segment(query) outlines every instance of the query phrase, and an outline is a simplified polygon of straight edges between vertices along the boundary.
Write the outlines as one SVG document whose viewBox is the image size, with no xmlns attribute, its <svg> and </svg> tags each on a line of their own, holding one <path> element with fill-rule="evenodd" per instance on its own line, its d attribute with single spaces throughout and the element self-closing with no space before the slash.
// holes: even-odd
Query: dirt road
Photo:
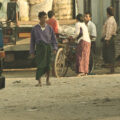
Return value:
<svg viewBox="0 0 120 120">
<path fill-rule="evenodd" d="M 6 88 L 2 90 L 0 90 L 0 120 L 120 120 L 120 76 L 119 74 L 113 75 L 101 75 L 91 76 L 79 78 L 75 77 L 57 78 L 51 78 L 52 85 L 50 86 L 46 86 L 45 83 L 45 78 L 43 78 L 43 86 L 41 87 L 35 87 L 36 82 L 34 79 L 34 73 L 25 73 L 25 77 L 21 76 L 19 76 L 16 72 L 16 77 L 8 76 L 6 74 Z"/>
</svg>

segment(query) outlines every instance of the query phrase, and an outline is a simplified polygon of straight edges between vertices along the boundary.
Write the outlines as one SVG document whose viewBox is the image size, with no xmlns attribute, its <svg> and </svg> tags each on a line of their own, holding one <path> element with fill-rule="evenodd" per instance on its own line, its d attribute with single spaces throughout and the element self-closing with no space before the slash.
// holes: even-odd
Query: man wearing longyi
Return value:
<svg viewBox="0 0 120 120">
<path fill-rule="evenodd" d="M 47 24 L 46 25 L 47 15 L 45 12 L 39 12 L 38 16 L 40 21 L 37 25 L 33 27 L 31 34 L 30 52 L 32 59 L 35 55 L 36 59 L 37 67 L 36 76 L 36 80 L 38 80 L 38 84 L 35 86 L 39 86 L 43 85 L 41 83 L 41 79 L 42 75 L 46 73 L 46 84 L 49 85 L 51 84 L 49 80 L 50 69 L 51 57 L 52 57 L 51 55 L 52 49 L 55 54 L 57 49 L 57 44 L 54 32 L 52 28 Z M 36 48 L 36 56 L 35 53 L 35 46 Z"/>
</svg>

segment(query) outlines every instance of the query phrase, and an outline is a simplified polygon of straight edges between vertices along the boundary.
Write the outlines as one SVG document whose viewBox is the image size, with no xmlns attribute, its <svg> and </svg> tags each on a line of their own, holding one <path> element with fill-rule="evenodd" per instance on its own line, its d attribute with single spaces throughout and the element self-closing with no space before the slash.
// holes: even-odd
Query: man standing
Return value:
<svg viewBox="0 0 120 120">
<path fill-rule="evenodd" d="M 91 41 L 91 49 L 94 54 L 95 54 L 96 44 L 96 39 L 97 35 L 96 28 L 95 24 L 91 21 L 91 14 L 88 12 L 86 12 L 85 15 L 85 22 L 88 27 L 88 29 Z"/>
<path fill-rule="evenodd" d="M 114 15 L 114 8 L 112 7 L 108 7 L 106 10 L 107 18 L 104 24 L 103 29 L 103 48 L 102 50 L 104 63 L 108 66 L 110 67 L 110 72 L 108 73 L 112 73 L 116 72 L 114 70 L 115 65 L 114 67 L 115 61 L 115 38 L 117 29 L 117 25 Z"/>
<path fill-rule="evenodd" d="M 38 82 L 37 86 L 41 86 L 42 85 L 41 83 L 41 79 L 42 75 L 46 73 L 46 84 L 49 85 L 50 85 L 49 77 L 50 69 L 51 58 L 52 46 L 53 46 L 54 53 L 56 53 L 57 48 L 57 44 L 53 29 L 48 25 L 46 23 L 47 18 L 47 14 L 44 12 L 39 12 L 38 16 L 40 21 L 37 25 L 33 27 L 31 34 L 30 52 L 32 59 L 35 55 L 35 45 L 36 47 L 36 59 L 37 67 L 36 76 L 36 80 L 38 80 Z"/>
</svg>

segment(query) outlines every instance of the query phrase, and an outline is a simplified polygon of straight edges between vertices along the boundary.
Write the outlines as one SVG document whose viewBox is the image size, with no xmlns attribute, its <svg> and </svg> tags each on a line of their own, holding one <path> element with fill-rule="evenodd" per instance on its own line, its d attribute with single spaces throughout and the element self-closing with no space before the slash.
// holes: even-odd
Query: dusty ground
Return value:
<svg viewBox="0 0 120 120">
<path fill-rule="evenodd" d="M 6 88 L 1 90 L 0 91 L 0 120 L 120 120 L 120 76 L 119 74 L 111 75 L 100 75 L 90 76 L 79 78 L 74 77 L 56 78 L 51 77 L 52 86 L 46 86 L 45 83 L 45 79 L 43 76 L 43 86 L 41 87 L 35 87 L 36 82 L 34 79 L 35 72 L 34 71 L 32 72 L 13 72 L 3 73 L 6 77 Z"/>
</svg>

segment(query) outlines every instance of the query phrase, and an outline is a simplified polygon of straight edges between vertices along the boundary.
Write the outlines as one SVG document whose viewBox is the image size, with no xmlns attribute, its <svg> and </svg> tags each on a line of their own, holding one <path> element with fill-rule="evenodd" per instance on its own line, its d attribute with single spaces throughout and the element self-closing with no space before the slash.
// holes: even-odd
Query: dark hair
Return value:
<svg viewBox="0 0 120 120">
<path fill-rule="evenodd" d="M 47 15 L 46 12 L 42 11 L 43 12 L 39 12 L 38 17 L 39 19 L 44 16 Z"/>
<path fill-rule="evenodd" d="M 84 18 L 82 14 L 78 14 L 76 17 L 77 20 L 81 22 L 84 22 Z"/>
<path fill-rule="evenodd" d="M 49 11 L 48 13 L 48 17 L 51 18 L 55 15 L 53 11 Z"/>
<path fill-rule="evenodd" d="M 85 12 L 85 16 L 86 15 L 88 14 L 91 18 L 92 16 L 90 12 Z"/>
<path fill-rule="evenodd" d="M 106 10 L 108 15 L 113 16 L 114 16 L 114 11 L 113 7 L 108 7 Z"/>
</svg>

